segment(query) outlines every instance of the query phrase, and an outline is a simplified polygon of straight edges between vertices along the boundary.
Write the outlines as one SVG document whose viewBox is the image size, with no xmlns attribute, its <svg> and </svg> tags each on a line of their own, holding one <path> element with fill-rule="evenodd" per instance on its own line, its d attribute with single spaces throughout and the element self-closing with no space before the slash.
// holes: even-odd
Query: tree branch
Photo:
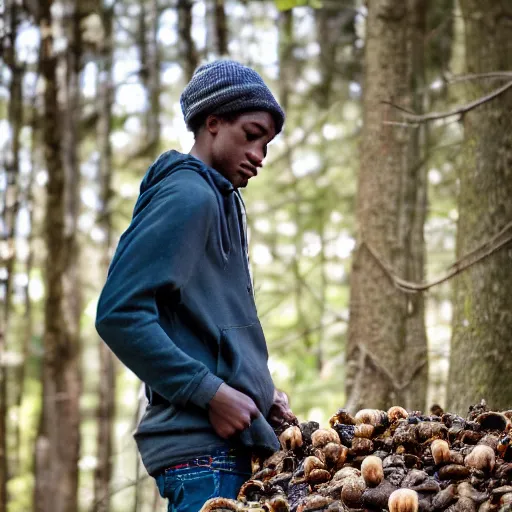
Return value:
<svg viewBox="0 0 512 512">
<path fill-rule="evenodd" d="M 443 276 L 430 282 L 424 283 L 417 283 L 405 280 L 397 276 L 393 269 L 379 254 L 373 246 L 363 239 L 359 247 L 365 247 L 373 257 L 385 273 L 393 283 L 396 288 L 406 293 L 415 293 L 425 291 L 452 278 L 472 266 L 478 262 L 483 260 L 512 242 L 512 221 L 489 240 L 483 243 L 472 251 L 464 255 L 451 265 L 449 272 Z"/>
<path fill-rule="evenodd" d="M 506 84 L 490 93 L 474 101 L 446 112 L 434 112 L 423 115 L 418 115 L 411 112 L 400 106 L 388 101 L 383 101 L 381 102 L 401 111 L 404 121 L 408 123 L 421 123 L 450 117 L 463 114 L 472 110 L 480 106 L 485 103 L 490 101 L 504 93 L 512 87 L 512 81 L 506 82 Z M 386 122 L 388 125 L 390 122 Z"/>
</svg>

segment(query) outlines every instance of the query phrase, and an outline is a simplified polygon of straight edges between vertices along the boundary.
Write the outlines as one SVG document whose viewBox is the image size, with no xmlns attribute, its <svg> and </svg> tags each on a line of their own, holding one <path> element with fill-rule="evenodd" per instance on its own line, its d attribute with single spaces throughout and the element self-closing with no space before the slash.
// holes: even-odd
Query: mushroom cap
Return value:
<svg viewBox="0 0 512 512">
<path fill-rule="evenodd" d="M 237 500 L 241 501 L 245 501 L 249 498 L 252 498 L 251 494 L 255 493 L 258 495 L 264 492 L 264 483 L 259 480 L 254 479 L 250 479 L 243 484 L 240 489 L 238 493 Z"/>
<path fill-rule="evenodd" d="M 213 498 L 206 501 L 202 507 L 199 512 L 212 512 L 216 510 L 221 509 L 232 511 L 240 511 L 242 510 L 240 505 L 237 501 L 225 498 Z"/>
<path fill-rule="evenodd" d="M 467 455 L 464 461 L 466 466 L 472 468 L 486 471 L 492 471 L 494 467 L 495 463 L 495 453 L 493 449 L 489 446 L 484 444 L 480 444 L 475 446 L 471 452 Z"/>
<path fill-rule="evenodd" d="M 291 426 L 285 429 L 279 437 L 280 444 L 283 450 L 293 450 L 298 447 L 302 446 L 303 442 L 302 433 L 299 427 L 295 426 Z"/>
<path fill-rule="evenodd" d="M 388 417 L 386 412 L 378 409 L 362 409 L 357 412 L 354 418 L 356 425 L 364 423 L 373 425 L 375 427 L 379 427 L 387 425 L 388 421 Z"/>
<path fill-rule="evenodd" d="M 347 466 L 341 469 L 334 474 L 333 479 L 333 480 L 338 481 L 343 481 L 351 477 L 357 477 L 361 476 L 361 474 L 359 470 L 353 467 Z"/>
<path fill-rule="evenodd" d="M 374 433 L 375 429 L 373 425 L 365 423 L 361 424 L 359 424 L 355 426 L 354 435 L 354 437 L 365 438 L 371 439 Z"/>
<path fill-rule="evenodd" d="M 350 508 L 361 508 L 362 504 L 362 496 L 366 487 L 366 483 L 362 477 L 349 477 L 345 482 L 342 489 L 341 494 L 341 498 L 344 503 Z"/>
<path fill-rule="evenodd" d="M 319 429 L 312 433 L 311 438 L 313 447 L 322 447 L 331 442 L 340 444 L 340 439 L 337 432 L 331 428 L 326 429 Z"/>
<path fill-rule="evenodd" d="M 326 507 L 333 502 L 333 499 L 329 497 L 316 494 L 314 494 L 306 497 L 304 501 L 297 507 L 297 512 L 306 512 L 316 510 L 321 510 Z"/>
<path fill-rule="evenodd" d="M 352 449 L 356 455 L 365 455 L 369 454 L 374 451 L 374 447 L 373 443 L 370 439 L 364 438 L 359 438 L 355 437 L 352 441 Z"/>
<path fill-rule="evenodd" d="M 315 469 L 325 469 L 325 465 L 318 457 L 312 456 L 307 456 L 304 462 L 304 474 L 306 478 L 307 479 L 308 479 L 311 472 Z"/>
<path fill-rule="evenodd" d="M 387 412 L 388 419 L 390 423 L 394 423 L 400 419 L 404 419 L 408 418 L 409 414 L 403 407 L 397 406 L 392 406 Z"/>
<path fill-rule="evenodd" d="M 347 410 L 342 408 L 337 411 L 329 420 L 329 425 L 330 423 L 331 428 L 335 425 L 339 424 L 350 425 L 355 425 L 355 421 L 351 414 Z"/>
<path fill-rule="evenodd" d="M 468 467 L 462 465 L 454 464 L 451 464 L 444 466 L 439 470 L 438 475 L 441 480 L 460 480 L 464 479 L 468 477 L 470 473 Z"/>
<path fill-rule="evenodd" d="M 380 484 L 384 478 L 383 466 L 382 461 L 379 457 L 372 455 L 365 457 L 361 465 L 361 474 L 364 480 L 369 487 L 374 487 Z"/>
<path fill-rule="evenodd" d="M 417 492 L 409 489 L 398 489 L 391 494 L 388 501 L 388 507 L 390 512 L 417 512 L 419 505 L 419 500 Z"/>
<path fill-rule="evenodd" d="M 337 469 L 342 466 L 346 459 L 348 451 L 346 447 L 340 444 L 334 443 L 329 443 L 324 446 L 323 451 L 326 461 L 330 466 L 333 466 Z"/>
<path fill-rule="evenodd" d="M 477 416 L 476 422 L 480 424 L 482 430 L 495 430 L 504 431 L 509 427 L 510 419 L 506 417 L 503 413 L 488 411 L 490 412 L 485 412 Z"/>
<path fill-rule="evenodd" d="M 450 451 L 449 446 L 447 441 L 439 439 L 435 439 L 431 445 L 431 450 L 432 456 L 436 465 L 438 464 L 450 462 Z"/>
<path fill-rule="evenodd" d="M 308 476 L 307 480 L 313 485 L 324 483 L 330 480 L 331 476 L 330 472 L 324 469 L 315 469 L 311 470 Z"/>
</svg>

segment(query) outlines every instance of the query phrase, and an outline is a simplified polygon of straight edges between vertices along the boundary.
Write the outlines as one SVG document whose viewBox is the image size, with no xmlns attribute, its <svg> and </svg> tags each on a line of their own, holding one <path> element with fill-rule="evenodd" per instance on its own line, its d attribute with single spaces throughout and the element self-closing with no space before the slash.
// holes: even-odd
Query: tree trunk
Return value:
<svg viewBox="0 0 512 512">
<path fill-rule="evenodd" d="M 293 9 L 285 11 L 280 11 L 278 16 L 279 44 L 279 94 L 281 106 L 286 113 L 288 109 L 290 90 L 292 86 L 294 77 L 294 60 L 293 55 L 294 43 L 293 32 L 294 34 L 293 17 Z"/>
<path fill-rule="evenodd" d="M 424 170 L 418 162 L 418 137 L 414 127 L 396 126 L 385 122 L 393 120 L 393 109 L 384 101 L 390 101 L 409 108 L 413 106 L 413 74 L 423 73 L 413 63 L 413 57 L 422 54 L 414 49 L 416 45 L 422 45 L 422 38 L 413 37 L 413 29 L 424 32 L 425 6 L 423 1 L 395 2 L 389 0 L 370 0 L 368 4 L 367 31 L 365 53 L 364 115 L 357 203 L 358 246 L 354 255 L 351 280 L 350 317 L 348 333 L 346 390 L 348 407 L 353 410 L 364 407 L 387 408 L 395 403 L 410 409 L 424 409 L 427 383 L 427 346 L 422 295 L 407 295 L 396 288 L 381 264 L 391 266 L 396 274 L 406 279 L 420 282 L 423 278 L 423 223 L 425 212 L 425 189 Z"/>
<path fill-rule="evenodd" d="M 495 409 L 510 408 L 512 403 L 512 357 L 512 339 L 510 335 L 512 328 L 512 251 L 508 248 L 494 253 L 486 260 L 475 264 L 455 279 L 453 327 L 448 390 L 448 405 L 451 410 L 466 414 L 469 405 L 483 398 Z M 512 91 L 508 92 L 465 115 L 464 120 L 465 147 L 463 164 L 460 171 L 459 216 L 457 238 L 457 257 L 463 256 L 491 238 L 512 221 L 512 140 L 510 135 L 512 128 Z M 460 0 L 465 26 L 466 62 L 469 74 L 512 69 L 511 10 L 498 0 Z M 474 81 L 471 87 L 471 99 L 483 96 L 488 90 L 483 83 Z"/>
<path fill-rule="evenodd" d="M 185 75 L 187 82 L 191 79 L 194 71 L 198 64 L 198 55 L 192 36 L 192 0 L 179 0 L 177 5 L 178 15 L 178 42 L 180 49 L 180 57 L 185 71 Z"/>
<path fill-rule="evenodd" d="M 46 294 L 43 344 L 44 348 L 42 385 L 43 389 L 43 401 L 35 454 L 35 492 L 34 509 L 38 512 L 75 512 L 77 507 L 78 462 L 79 450 L 79 400 L 81 384 L 79 358 L 79 327 L 80 305 L 77 281 L 76 218 L 78 203 L 76 199 L 79 173 L 77 163 L 76 147 L 78 140 L 76 132 L 78 109 L 78 74 L 81 44 L 79 34 L 78 6 L 75 2 L 71 23 L 72 34 L 68 44 L 65 62 L 59 62 L 54 50 L 52 10 L 52 0 L 43 0 L 39 3 L 41 36 L 40 70 L 45 84 L 44 96 L 43 137 L 45 158 L 48 175 L 45 223 L 45 237 L 47 248 L 46 275 Z M 66 109 L 61 113 L 58 100 L 58 65 L 66 65 L 65 82 Z"/>
<path fill-rule="evenodd" d="M 113 195 L 112 184 L 112 147 L 110 141 L 110 136 L 112 125 L 113 85 L 113 23 L 114 13 L 113 8 L 105 8 L 102 12 L 102 24 L 104 32 L 99 62 L 100 73 L 99 94 L 99 115 L 97 129 L 97 142 L 100 155 L 99 166 L 99 175 L 101 183 L 101 192 L 102 206 L 99 223 L 105 235 L 102 259 L 102 268 L 106 276 L 110 262 L 112 239 L 111 200 Z M 97 412 L 98 431 L 97 436 L 97 464 L 94 476 L 94 502 L 96 506 L 93 512 L 107 512 L 110 507 L 110 483 L 112 472 L 113 442 L 115 411 L 115 374 L 114 357 L 107 345 L 99 340 L 100 368 L 99 391 L 99 402 Z"/>
<path fill-rule="evenodd" d="M 6 176 L 6 184 L 2 215 L 3 221 L 2 245 L 6 245 L 3 251 L 1 264 L 6 270 L 5 286 L 3 288 L 4 298 L 0 324 L 0 359 L 8 351 L 9 323 L 12 305 L 12 291 L 13 275 L 16 258 L 15 240 L 16 234 L 16 227 L 20 201 L 20 134 L 23 123 L 23 104 L 22 93 L 23 67 L 18 61 L 16 53 L 16 39 L 18 34 L 19 16 L 19 10 L 16 2 L 11 0 L 6 3 L 6 19 L 8 23 L 8 34 L 5 40 L 7 44 L 3 50 L 4 61 L 11 73 L 9 88 L 8 119 L 11 127 L 10 150 L 4 153 Z M 0 512 L 6 512 L 8 499 L 7 492 L 7 482 L 10 476 L 10 462 L 7 453 L 7 416 L 9 408 L 7 390 L 7 367 L 3 361 L 0 364 Z"/>
<path fill-rule="evenodd" d="M 160 58 L 158 42 L 158 30 L 160 13 L 157 0 L 152 0 L 149 4 L 149 13 L 145 1 L 139 1 L 140 10 L 138 38 L 141 66 L 143 70 L 141 78 L 145 87 L 149 106 L 145 118 L 145 142 L 142 149 L 136 153 L 139 156 L 148 157 L 148 160 L 152 160 L 157 156 L 160 140 L 161 127 L 159 118 L 160 114 L 160 92 L 161 88 L 160 67 Z"/>
<path fill-rule="evenodd" d="M 206 56 L 219 58 L 228 55 L 228 45 L 229 39 L 227 19 L 225 11 L 225 4 L 224 0 L 207 0 L 206 7 L 206 46 L 205 50 Z"/>
</svg>

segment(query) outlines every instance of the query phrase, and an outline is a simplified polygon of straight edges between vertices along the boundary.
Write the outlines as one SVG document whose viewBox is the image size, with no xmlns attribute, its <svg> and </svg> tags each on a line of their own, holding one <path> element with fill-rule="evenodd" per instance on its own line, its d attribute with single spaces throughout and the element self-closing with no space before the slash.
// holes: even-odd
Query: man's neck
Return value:
<svg viewBox="0 0 512 512">
<path fill-rule="evenodd" d="M 191 155 L 200 160 L 206 165 L 211 167 L 211 159 L 206 151 L 202 148 L 200 144 L 196 141 L 193 146 L 189 153 Z"/>
</svg>

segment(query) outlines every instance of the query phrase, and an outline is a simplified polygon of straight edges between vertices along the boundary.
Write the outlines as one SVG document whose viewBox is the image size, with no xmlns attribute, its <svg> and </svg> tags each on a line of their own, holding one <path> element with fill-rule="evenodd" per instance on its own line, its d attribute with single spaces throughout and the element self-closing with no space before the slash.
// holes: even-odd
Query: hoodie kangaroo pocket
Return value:
<svg viewBox="0 0 512 512">
<path fill-rule="evenodd" d="M 240 326 L 230 326 L 221 329 L 217 362 L 217 375 L 224 380 L 227 384 L 251 397 L 266 418 L 273 402 L 274 385 L 267 365 L 268 353 L 264 336 L 261 326 L 258 322 L 252 324 Z"/>
</svg>

